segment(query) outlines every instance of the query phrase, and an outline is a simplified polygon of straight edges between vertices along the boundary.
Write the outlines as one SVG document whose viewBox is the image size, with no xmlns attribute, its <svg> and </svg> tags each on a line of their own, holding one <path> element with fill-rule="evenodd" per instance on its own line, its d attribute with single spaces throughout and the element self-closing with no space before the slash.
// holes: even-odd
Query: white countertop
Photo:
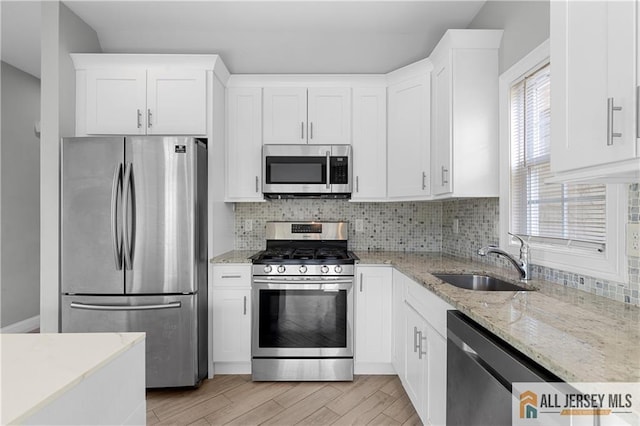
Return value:
<svg viewBox="0 0 640 426">
<path fill-rule="evenodd" d="M 0 424 L 13 424 L 21 422 L 104 366 L 113 359 L 145 338 L 145 333 L 81 333 L 35 334 L 0 334 Z"/>
</svg>

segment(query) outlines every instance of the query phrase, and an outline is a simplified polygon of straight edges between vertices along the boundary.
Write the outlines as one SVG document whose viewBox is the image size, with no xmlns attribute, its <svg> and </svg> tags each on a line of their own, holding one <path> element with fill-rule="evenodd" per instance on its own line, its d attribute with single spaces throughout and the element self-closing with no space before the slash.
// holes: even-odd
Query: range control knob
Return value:
<svg viewBox="0 0 640 426">
<path fill-rule="evenodd" d="M 270 273 L 272 271 L 272 267 L 271 265 L 267 265 L 263 267 L 265 268 L 263 269 L 265 273 Z"/>
<path fill-rule="evenodd" d="M 277 268 L 277 272 L 279 273 L 283 273 L 287 270 L 286 269 L 284 265 L 279 265 Z"/>
<path fill-rule="evenodd" d="M 321 273 L 325 274 L 329 272 L 329 267 L 326 265 L 324 265 L 320 268 L 321 272 Z"/>
<path fill-rule="evenodd" d="M 299 272 L 303 274 L 307 272 L 307 266 L 303 265 L 299 267 Z"/>
<path fill-rule="evenodd" d="M 336 265 L 334 269 L 335 273 L 340 274 L 342 271 L 342 267 L 340 265 Z"/>
</svg>

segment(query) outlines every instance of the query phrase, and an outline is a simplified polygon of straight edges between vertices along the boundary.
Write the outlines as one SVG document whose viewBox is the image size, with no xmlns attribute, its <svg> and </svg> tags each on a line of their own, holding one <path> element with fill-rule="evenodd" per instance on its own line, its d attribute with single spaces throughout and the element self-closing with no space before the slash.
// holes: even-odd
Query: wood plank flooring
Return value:
<svg viewBox="0 0 640 426">
<path fill-rule="evenodd" d="M 191 390 L 147 390 L 147 425 L 154 425 L 367 425 L 422 425 L 397 376 L 389 375 L 356 375 L 353 382 L 252 382 L 249 375 L 219 375 L 211 380 L 205 380 L 199 389 Z"/>
</svg>

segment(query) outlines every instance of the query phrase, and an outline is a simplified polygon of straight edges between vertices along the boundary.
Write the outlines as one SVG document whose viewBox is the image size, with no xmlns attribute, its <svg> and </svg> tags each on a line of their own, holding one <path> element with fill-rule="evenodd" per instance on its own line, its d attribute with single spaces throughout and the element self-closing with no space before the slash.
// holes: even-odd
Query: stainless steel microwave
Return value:
<svg viewBox="0 0 640 426">
<path fill-rule="evenodd" d="M 262 169 L 263 175 L 263 192 L 266 198 L 296 198 L 300 197 L 329 198 L 350 198 L 352 186 L 352 175 L 351 146 L 347 145 L 264 145 Z"/>
</svg>

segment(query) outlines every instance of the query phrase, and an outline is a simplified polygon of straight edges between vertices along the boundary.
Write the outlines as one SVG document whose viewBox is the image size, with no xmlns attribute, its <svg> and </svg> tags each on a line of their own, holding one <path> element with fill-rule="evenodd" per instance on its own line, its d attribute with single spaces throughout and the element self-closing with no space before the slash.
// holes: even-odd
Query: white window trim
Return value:
<svg viewBox="0 0 640 426">
<path fill-rule="evenodd" d="M 603 254 L 577 247 L 554 246 L 531 242 L 530 263 L 572 273 L 619 282 L 628 282 L 628 269 L 624 246 L 624 228 L 626 220 L 628 191 L 625 184 L 607 185 L 607 234 L 606 249 Z M 499 213 L 500 247 L 518 257 L 520 244 L 508 235 L 511 220 L 510 209 L 511 202 L 510 195 L 510 89 L 513 83 L 531 71 L 539 67 L 550 59 L 549 39 L 540 45 L 502 74 L 499 79 L 500 161 L 500 186 Z M 553 63 L 551 64 L 551 77 L 553 82 Z M 553 101 L 553 83 L 552 84 L 552 103 Z"/>
</svg>

